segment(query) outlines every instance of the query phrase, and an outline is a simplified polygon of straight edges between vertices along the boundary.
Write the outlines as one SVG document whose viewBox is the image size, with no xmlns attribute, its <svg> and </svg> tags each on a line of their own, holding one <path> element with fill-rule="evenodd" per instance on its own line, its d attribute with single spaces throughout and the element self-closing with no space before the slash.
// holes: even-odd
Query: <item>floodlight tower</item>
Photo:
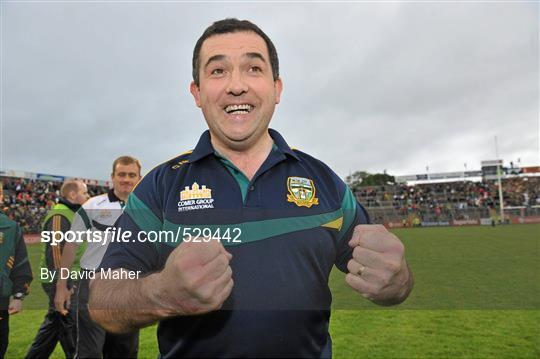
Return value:
<svg viewBox="0 0 540 359">
<path fill-rule="evenodd" d="M 497 163 L 497 175 L 498 187 L 499 197 L 500 211 L 500 215 L 501 223 L 504 223 L 504 205 L 503 198 L 502 183 L 501 179 L 502 171 L 502 159 L 501 161 Z M 498 146 L 497 136 L 495 136 L 495 147 L 497 161 L 499 159 Z"/>
</svg>

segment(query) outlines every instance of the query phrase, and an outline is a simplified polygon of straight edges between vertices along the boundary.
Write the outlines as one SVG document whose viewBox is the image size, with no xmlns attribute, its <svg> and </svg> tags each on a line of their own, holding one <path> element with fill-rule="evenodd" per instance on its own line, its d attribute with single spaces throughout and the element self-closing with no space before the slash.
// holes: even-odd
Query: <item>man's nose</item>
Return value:
<svg viewBox="0 0 540 359">
<path fill-rule="evenodd" d="M 227 93 L 237 96 L 242 94 L 248 91 L 248 87 L 242 74 L 241 71 L 233 71 L 231 74 L 229 83 L 227 87 Z"/>
</svg>

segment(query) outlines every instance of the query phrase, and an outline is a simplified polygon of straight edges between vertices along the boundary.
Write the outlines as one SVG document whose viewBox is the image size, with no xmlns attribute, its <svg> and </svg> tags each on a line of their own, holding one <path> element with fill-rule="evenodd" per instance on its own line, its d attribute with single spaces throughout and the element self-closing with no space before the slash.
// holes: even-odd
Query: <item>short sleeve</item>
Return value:
<svg viewBox="0 0 540 359">
<path fill-rule="evenodd" d="M 351 190 L 346 186 L 342 202 L 343 220 L 342 228 L 341 228 L 337 244 L 337 249 L 335 265 L 343 272 L 347 273 L 347 263 L 352 257 L 352 249 L 348 244 L 351 239 L 354 232 L 354 228 L 358 225 L 363 224 L 370 224 L 370 220 L 367 212 L 362 205 L 359 204 Z"/>
<path fill-rule="evenodd" d="M 141 233 L 143 233 L 138 226 L 133 220 L 128 213 L 124 212 L 116 223 L 115 228 L 122 233 L 126 233 L 130 231 L 130 235 L 127 242 L 116 241 L 110 242 L 101 263 L 100 268 L 109 269 L 123 268 L 132 271 L 141 271 L 142 274 L 160 270 L 159 255 L 156 245 L 145 240 Z"/>
</svg>

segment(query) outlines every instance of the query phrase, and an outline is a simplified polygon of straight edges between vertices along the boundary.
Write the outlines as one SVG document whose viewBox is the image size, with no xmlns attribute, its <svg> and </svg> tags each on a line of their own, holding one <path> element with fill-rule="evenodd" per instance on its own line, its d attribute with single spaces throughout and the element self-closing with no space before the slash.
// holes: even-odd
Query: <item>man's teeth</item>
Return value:
<svg viewBox="0 0 540 359">
<path fill-rule="evenodd" d="M 246 114 L 250 112 L 253 108 L 254 107 L 248 104 L 242 104 L 240 105 L 230 105 L 225 108 L 225 111 L 230 114 L 232 113 L 237 114 Z"/>
</svg>

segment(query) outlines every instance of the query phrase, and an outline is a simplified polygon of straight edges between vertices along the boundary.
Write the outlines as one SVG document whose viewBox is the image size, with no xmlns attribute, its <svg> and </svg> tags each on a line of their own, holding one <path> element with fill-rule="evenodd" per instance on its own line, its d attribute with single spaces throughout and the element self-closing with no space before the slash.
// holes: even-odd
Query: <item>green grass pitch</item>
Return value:
<svg viewBox="0 0 540 359">
<path fill-rule="evenodd" d="M 415 288 L 409 299 L 400 306 L 389 308 L 378 307 L 360 297 L 345 284 L 342 273 L 336 270 L 331 273 L 330 283 L 334 297 L 330 330 L 333 340 L 334 358 L 366 357 L 380 358 L 540 358 L 540 225 L 515 225 L 496 227 L 426 228 L 393 230 L 405 243 L 408 260 L 415 276 Z M 45 314 L 46 298 L 37 279 L 32 286 L 32 294 L 24 301 L 25 311 L 10 318 L 10 343 L 6 358 L 19 358 L 24 356 Z M 157 358 L 156 330 L 154 325 L 141 331 L 140 358 Z M 35 277 L 38 273 L 38 268 L 41 245 L 28 246 Z M 52 357 L 61 359 L 64 355 L 58 345 Z"/>
</svg>

